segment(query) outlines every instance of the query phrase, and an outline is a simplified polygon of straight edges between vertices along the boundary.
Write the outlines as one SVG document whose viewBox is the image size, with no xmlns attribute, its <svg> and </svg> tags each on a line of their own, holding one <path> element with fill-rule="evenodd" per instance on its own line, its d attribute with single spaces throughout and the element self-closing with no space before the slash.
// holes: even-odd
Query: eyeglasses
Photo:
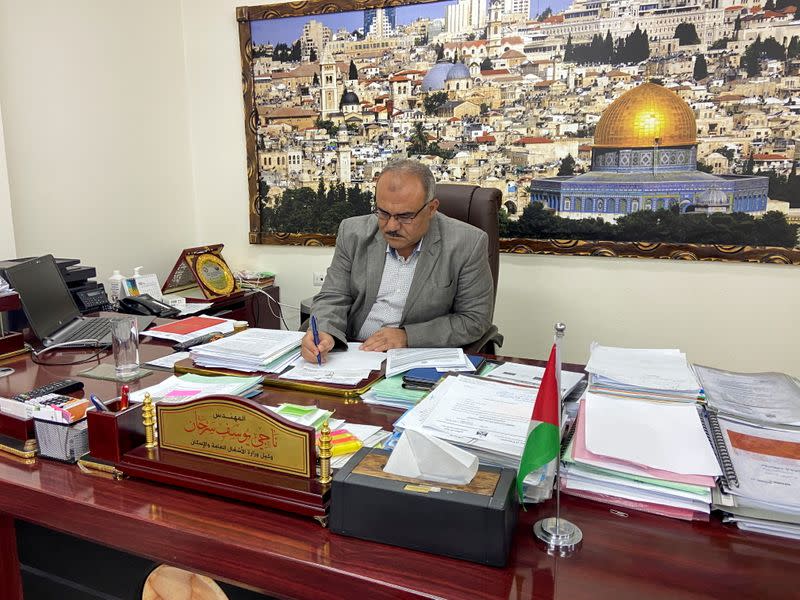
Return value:
<svg viewBox="0 0 800 600">
<path fill-rule="evenodd" d="M 380 221 L 387 221 L 392 218 L 402 224 L 410 224 L 431 201 L 428 201 L 417 211 L 413 213 L 407 213 L 393 214 L 377 207 L 372 211 Z"/>
</svg>

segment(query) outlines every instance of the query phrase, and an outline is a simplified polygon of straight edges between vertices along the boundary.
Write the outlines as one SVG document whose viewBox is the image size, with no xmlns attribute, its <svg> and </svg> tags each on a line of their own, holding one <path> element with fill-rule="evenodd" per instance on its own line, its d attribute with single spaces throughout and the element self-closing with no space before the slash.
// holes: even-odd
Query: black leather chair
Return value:
<svg viewBox="0 0 800 600">
<path fill-rule="evenodd" d="M 445 215 L 471 224 L 486 232 L 489 238 L 488 249 L 489 263 L 493 279 L 495 302 L 497 293 L 499 270 L 499 227 L 498 214 L 502 200 L 502 194 L 497 188 L 484 188 L 472 185 L 450 184 L 436 184 L 435 195 L 439 202 L 439 210 Z M 502 345 L 503 337 L 493 324 L 489 331 L 480 339 L 464 348 L 468 352 L 481 352 L 494 354 L 497 347 Z"/>
</svg>

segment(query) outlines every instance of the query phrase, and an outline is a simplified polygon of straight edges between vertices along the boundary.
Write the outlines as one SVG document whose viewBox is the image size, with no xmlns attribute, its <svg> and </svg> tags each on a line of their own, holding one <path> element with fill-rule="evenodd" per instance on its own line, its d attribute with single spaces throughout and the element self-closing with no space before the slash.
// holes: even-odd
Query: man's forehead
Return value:
<svg viewBox="0 0 800 600">
<path fill-rule="evenodd" d="M 419 204 L 418 199 L 424 200 L 424 187 L 416 176 L 409 174 L 397 174 L 391 173 L 380 177 L 376 187 L 376 201 L 390 201 L 396 204 L 406 202 L 413 204 Z M 402 194 L 404 195 L 386 198 L 390 194 Z"/>
</svg>

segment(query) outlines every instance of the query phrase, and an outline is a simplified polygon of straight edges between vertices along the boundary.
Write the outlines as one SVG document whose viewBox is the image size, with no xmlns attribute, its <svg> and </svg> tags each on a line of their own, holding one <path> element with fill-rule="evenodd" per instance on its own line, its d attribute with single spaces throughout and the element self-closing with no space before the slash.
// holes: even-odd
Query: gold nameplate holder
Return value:
<svg viewBox="0 0 800 600">
<path fill-rule="evenodd" d="M 149 479 L 314 517 L 325 525 L 330 499 L 330 444 L 320 444 L 320 477 L 317 477 L 317 452 L 314 428 L 293 423 L 253 400 L 227 395 L 211 396 L 178 404 L 155 404 L 147 393 L 141 411 L 145 443 L 122 455 L 118 468 L 127 475 Z M 326 423 L 320 440 L 330 442 L 330 431 Z"/>
</svg>

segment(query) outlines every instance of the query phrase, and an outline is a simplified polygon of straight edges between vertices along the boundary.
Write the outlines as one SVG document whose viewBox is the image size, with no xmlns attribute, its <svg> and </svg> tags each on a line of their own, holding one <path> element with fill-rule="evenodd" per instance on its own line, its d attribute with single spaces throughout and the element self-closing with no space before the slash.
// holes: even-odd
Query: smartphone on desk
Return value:
<svg viewBox="0 0 800 600">
<path fill-rule="evenodd" d="M 125 297 L 119 300 L 119 311 L 130 314 L 145 315 L 151 315 L 164 318 L 176 317 L 181 312 L 176 308 L 172 307 L 167 304 L 157 300 L 148 294 L 140 294 L 142 295 Z"/>
</svg>

